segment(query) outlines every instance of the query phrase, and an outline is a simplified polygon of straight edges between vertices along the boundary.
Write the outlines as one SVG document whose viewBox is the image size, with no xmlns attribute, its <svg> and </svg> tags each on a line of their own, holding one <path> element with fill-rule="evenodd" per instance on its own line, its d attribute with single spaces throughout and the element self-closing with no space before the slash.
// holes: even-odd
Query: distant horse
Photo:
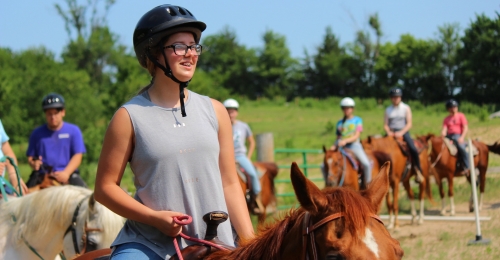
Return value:
<svg viewBox="0 0 500 260">
<path fill-rule="evenodd" d="M 254 162 L 253 164 L 257 171 L 263 174 L 261 178 L 260 177 L 261 191 L 260 198 L 264 208 L 263 214 L 258 214 L 258 220 L 259 224 L 264 224 L 268 212 L 269 213 L 273 213 L 276 209 L 276 202 L 274 180 L 278 173 L 279 169 L 276 163 L 272 162 Z M 243 191 L 245 195 L 250 213 L 253 214 L 253 210 L 255 202 L 255 197 L 242 177 L 238 174 L 240 183 Z M 249 177 L 246 177 L 248 182 Z"/>
<path fill-rule="evenodd" d="M 71 259 L 76 256 L 96 249 L 109 248 L 124 223 L 124 219 L 94 200 L 92 191 L 84 188 L 66 185 L 44 189 L 19 198 L 13 198 L 0 205 L 0 259 L 21 259 L 25 260 L 54 259 L 59 253 L 67 259 Z"/>
<path fill-rule="evenodd" d="M 408 158 L 400 144 L 394 137 L 382 137 L 376 138 L 369 136 L 366 140 L 362 140 L 362 143 L 365 150 L 381 151 L 388 155 L 391 159 L 392 167 L 391 166 L 390 182 L 392 190 L 392 202 L 389 193 L 387 195 L 386 202 L 390 217 L 388 228 L 399 228 L 399 223 L 398 219 L 399 207 L 398 203 L 399 197 L 399 183 L 402 182 L 410 200 L 411 204 L 412 223 L 415 222 L 417 215 L 414 200 L 414 194 L 409 181 L 411 176 L 416 174 L 415 168 L 413 163 L 410 170 L 406 170 L 407 166 L 406 163 Z M 420 213 L 419 215 L 418 224 L 422 224 L 424 220 L 424 191 L 432 202 L 432 197 L 429 184 L 429 164 L 427 158 L 427 150 L 425 144 L 417 140 L 414 144 L 418 147 L 423 145 L 423 149 L 419 152 L 419 156 L 424 180 L 420 180 L 419 187 Z"/>
<path fill-rule="evenodd" d="M 392 260 L 402 259 L 404 253 L 398 241 L 392 238 L 377 215 L 384 197 L 389 189 L 389 180 L 388 176 L 390 162 L 382 166 L 380 172 L 374 179 L 365 191 L 360 192 L 344 188 L 327 188 L 322 191 L 312 182 L 303 175 L 296 163 L 292 163 L 291 170 L 291 179 L 296 195 L 301 207 L 297 209 L 293 209 L 281 220 L 261 230 L 256 238 L 242 242 L 240 246 L 232 250 L 208 250 L 202 245 L 193 245 L 186 248 L 182 251 L 185 260 L 201 259 L 212 260 L 232 260 L 263 259 L 270 260 L 293 259 L 359 259 Z M 96 256 L 86 258 L 82 257 L 78 259 L 96 259 Z M 204 252 L 201 256 L 193 251 Z"/>
<path fill-rule="evenodd" d="M 443 137 L 439 136 L 434 136 L 433 134 L 429 134 L 421 138 L 424 140 L 430 142 L 431 150 L 429 156 L 430 162 L 433 167 L 436 174 L 436 182 L 439 187 L 440 195 L 442 202 L 441 214 L 444 215 L 446 212 L 446 204 L 444 198 L 445 194 L 443 188 L 442 179 L 446 178 L 448 183 L 448 195 L 450 199 L 450 214 L 455 216 L 455 208 L 453 196 L 454 196 L 453 189 L 453 181 L 456 171 L 457 157 L 450 154 L 449 149 L 444 145 Z M 480 194 L 479 205 L 479 210 L 481 210 L 485 188 L 486 172 L 487 172 L 489 152 L 500 154 L 500 143 L 497 142 L 492 145 L 487 145 L 479 141 L 472 141 L 473 145 L 478 148 L 478 155 L 474 157 L 474 167 L 479 169 L 479 179 L 478 177 Z M 470 212 L 473 212 L 472 195 L 469 205 Z M 467 176 L 467 180 L 470 182 L 470 176 Z"/>
<path fill-rule="evenodd" d="M 339 186 L 346 187 L 350 187 L 356 190 L 360 190 L 360 184 L 359 186 L 358 176 L 362 176 L 361 179 L 362 187 L 366 187 L 365 178 L 360 164 L 353 154 L 352 155 L 347 155 L 339 149 L 331 150 L 327 150 L 325 146 L 323 146 L 324 158 L 323 163 L 325 178 L 325 187 L 334 187 Z M 380 168 L 385 162 L 390 161 L 390 157 L 383 152 L 377 151 L 366 150 L 367 157 L 373 164 L 371 174 L 373 179 L 378 173 Z M 353 163 L 357 164 L 357 170 L 354 166 Z M 348 149 L 343 151 L 348 153 Z M 351 156 L 352 159 L 346 157 Z M 350 160 L 355 160 L 354 162 Z"/>
</svg>

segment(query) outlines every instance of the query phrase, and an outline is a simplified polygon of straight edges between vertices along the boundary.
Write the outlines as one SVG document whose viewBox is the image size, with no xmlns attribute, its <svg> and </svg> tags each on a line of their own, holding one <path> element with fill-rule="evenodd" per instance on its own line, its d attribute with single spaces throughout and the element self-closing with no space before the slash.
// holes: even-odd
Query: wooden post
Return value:
<svg viewBox="0 0 500 260">
<path fill-rule="evenodd" d="M 262 162 L 274 162 L 274 141 L 273 134 L 270 132 L 266 132 L 268 133 L 264 133 L 256 135 L 256 145 L 257 157 L 257 161 Z"/>
</svg>

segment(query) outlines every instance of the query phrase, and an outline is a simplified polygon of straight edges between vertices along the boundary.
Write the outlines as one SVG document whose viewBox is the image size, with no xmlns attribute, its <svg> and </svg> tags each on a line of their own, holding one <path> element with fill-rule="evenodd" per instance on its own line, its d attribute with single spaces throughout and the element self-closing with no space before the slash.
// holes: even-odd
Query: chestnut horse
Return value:
<svg viewBox="0 0 500 260">
<path fill-rule="evenodd" d="M 227 260 L 264 259 L 268 260 L 297 259 L 372 259 L 396 260 L 401 259 L 404 253 L 398 241 L 392 238 L 377 215 L 384 197 L 389 189 L 389 162 L 385 163 L 377 175 L 365 191 L 360 192 L 344 188 L 327 188 L 322 191 L 311 181 L 306 178 L 294 161 L 291 167 L 291 181 L 301 208 L 290 210 L 284 218 L 260 231 L 257 237 L 243 242 L 236 249 L 223 251 L 208 250 L 202 245 L 193 245 L 186 248 L 181 252 L 205 252 L 201 255 L 195 253 L 193 258 L 183 254 L 185 260 L 202 259 L 210 260 L 214 259 Z M 76 259 L 109 259 L 107 258 L 100 258 L 103 254 L 86 255 Z"/>
<path fill-rule="evenodd" d="M 442 136 L 435 136 L 431 133 L 426 136 L 422 137 L 422 139 L 429 142 L 431 147 L 429 158 L 432 168 L 436 175 L 436 182 L 438 185 L 442 202 L 442 206 L 441 213 L 442 215 L 446 214 L 446 204 L 444 198 L 445 194 L 443 188 L 442 179 L 446 178 L 448 183 L 448 196 L 450 200 L 450 215 L 455 215 L 455 208 L 453 196 L 454 196 L 453 187 L 453 180 L 455 176 L 457 157 L 451 155 L 444 143 Z M 474 158 L 474 165 L 479 171 L 479 179 L 478 177 L 480 194 L 479 199 L 479 210 L 481 210 L 485 188 L 486 172 L 487 172 L 489 151 L 500 155 L 500 143 L 497 142 L 491 146 L 478 141 L 472 141 L 473 145 L 477 147 L 479 153 Z M 472 195 L 469 205 L 470 212 L 473 212 Z M 467 176 L 467 180 L 470 182 L 470 176 Z"/>
<path fill-rule="evenodd" d="M 262 177 L 260 178 L 261 190 L 260 198 L 264 209 L 262 214 L 258 214 L 258 223 L 262 225 L 265 221 L 267 213 L 272 213 L 276 211 L 276 200 L 275 191 L 274 180 L 278 173 L 279 169 L 277 164 L 273 162 L 254 162 L 253 164 L 257 171 L 263 173 Z M 248 195 L 249 191 L 247 191 L 247 183 L 238 175 L 241 186 L 245 196 L 251 196 Z M 249 205 L 249 212 L 253 213 L 252 206 L 253 205 Z M 247 199 L 247 202 L 254 203 L 253 199 Z"/>
<path fill-rule="evenodd" d="M 366 187 L 365 180 L 362 170 L 359 163 L 353 154 L 352 156 L 358 165 L 358 169 L 356 170 L 353 165 L 345 155 L 337 148 L 334 150 L 327 150 L 325 146 L 323 146 L 324 156 L 323 164 L 325 177 L 325 187 L 334 187 L 338 186 L 349 187 L 355 190 L 360 190 L 359 180 L 358 176 L 361 175 L 361 179 L 362 187 Z M 382 152 L 369 150 L 365 151 L 368 158 L 373 164 L 371 173 L 372 179 L 378 174 L 380 167 L 386 162 L 391 160 L 388 155 Z"/>
<path fill-rule="evenodd" d="M 381 137 L 377 138 L 369 136 L 366 140 L 362 140 L 362 143 L 365 150 L 381 151 L 389 156 L 392 164 L 390 178 L 390 183 L 392 190 L 392 202 L 388 192 L 386 199 L 387 207 L 390 217 L 388 229 L 399 228 L 398 214 L 399 212 L 399 183 L 402 182 L 410 200 L 412 220 L 412 224 L 415 222 L 417 215 L 414 200 L 414 194 L 409 181 L 411 176 L 416 175 L 415 168 L 413 164 L 409 172 L 403 177 L 405 171 L 407 158 L 403 152 L 395 137 Z M 427 157 L 427 149 L 424 149 L 419 154 L 420 161 L 422 169 L 422 174 L 424 179 L 420 181 L 419 186 L 420 213 L 419 214 L 418 224 L 422 224 L 424 220 L 424 191 L 432 202 L 432 197 L 429 184 L 429 165 Z M 424 148 L 426 148 L 424 143 Z"/>
<path fill-rule="evenodd" d="M 245 242 L 233 251 L 218 251 L 210 255 L 206 259 L 219 259 L 223 260 L 236 259 L 267 259 L 271 260 L 285 259 L 401 259 L 404 253 L 400 246 L 398 241 L 392 238 L 376 214 L 389 187 L 389 163 L 384 164 L 380 172 L 365 191 L 360 193 L 351 189 L 341 188 L 327 188 L 322 191 L 302 174 L 297 164 L 293 163 L 291 167 L 291 180 L 301 208 L 295 210 L 291 210 L 285 218 L 261 231 L 256 238 Z"/>
</svg>

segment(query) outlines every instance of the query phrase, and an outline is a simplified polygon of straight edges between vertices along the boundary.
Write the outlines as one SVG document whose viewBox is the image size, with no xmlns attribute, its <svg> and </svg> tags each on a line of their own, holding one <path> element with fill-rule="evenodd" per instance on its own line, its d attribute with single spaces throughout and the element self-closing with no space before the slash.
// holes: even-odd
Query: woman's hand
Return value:
<svg viewBox="0 0 500 260">
<path fill-rule="evenodd" d="M 343 140 L 339 140 L 337 144 L 338 144 L 339 147 L 344 147 L 346 144 L 347 143 Z"/>
<path fill-rule="evenodd" d="M 181 232 L 182 230 L 182 226 L 174 222 L 173 219 L 175 217 L 184 216 L 185 214 L 179 212 L 169 211 L 155 211 L 154 215 L 153 216 L 153 226 L 155 227 L 167 236 L 174 237 L 178 236 Z"/>
</svg>

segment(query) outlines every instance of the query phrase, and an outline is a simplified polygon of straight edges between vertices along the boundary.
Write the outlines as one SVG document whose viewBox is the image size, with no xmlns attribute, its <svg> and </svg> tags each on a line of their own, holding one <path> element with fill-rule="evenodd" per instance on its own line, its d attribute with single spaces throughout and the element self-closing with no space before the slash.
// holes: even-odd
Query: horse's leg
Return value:
<svg viewBox="0 0 500 260">
<path fill-rule="evenodd" d="M 479 173 L 479 188 L 480 194 L 479 201 L 478 210 L 481 211 L 483 202 L 483 198 L 485 190 L 486 173 L 487 171 L 488 160 L 486 158 L 486 163 L 482 165 L 478 165 Z M 489 154 L 485 155 L 488 156 L 488 155 Z"/>
<path fill-rule="evenodd" d="M 438 183 L 439 191 L 442 204 L 441 212 L 440 213 L 441 215 L 445 215 L 446 213 L 446 206 L 445 195 L 443 185 L 443 183 L 441 179 Z"/>
<path fill-rule="evenodd" d="M 392 191 L 389 191 L 386 195 L 386 203 L 389 216 L 389 223 L 387 226 L 388 229 L 390 229 L 394 228 L 393 209 L 393 205 L 391 199 Z"/>
<path fill-rule="evenodd" d="M 454 178 L 452 172 L 449 176 L 448 174 L 448 194 L 450 201 L 450 215 L 453 216 L 455 215 L 455 208 L 454 199 L 453 182 Z"/>
<path fill-rule="evenodd" d="M 394 228 L 395 230 L 399 229 L 399 222 L 398 218 L 399 208 L 398 202 L 399 192 L 399 187 L 400 179 L 398 178 L 396 178 L 395 183 L 393 190 L 393 201 L 394 219 Z"/>
<path fill-rule="evenodd" d="M 420 210 L 419 214 L 419 218 L 418 225 L 423 224 L 424 220 L 424 200 L 426 185 L 431 185 L 429 184 L 431 183 L 427 182 L 428 178 L 426 178 L 426 181 L 422 181 L 420 182 L 419 187 L 419 194 L 420 206 L 419 210 Z M 426 177 L 427 176 L 425 174 L 424 177 Z"/>
<path fill-rule="evenodd" d="M 407 192 L 408 197 L 410 201 L 411 209 L 411 216 L 412 214 L 411 224 L 414 224 L 417 215 L 415 205 L 414 194 L 412 188 L 411 190 L 409 179 L 408 180 L 404 180 L 403 183 L 404 187 Z"/>
</svg>

